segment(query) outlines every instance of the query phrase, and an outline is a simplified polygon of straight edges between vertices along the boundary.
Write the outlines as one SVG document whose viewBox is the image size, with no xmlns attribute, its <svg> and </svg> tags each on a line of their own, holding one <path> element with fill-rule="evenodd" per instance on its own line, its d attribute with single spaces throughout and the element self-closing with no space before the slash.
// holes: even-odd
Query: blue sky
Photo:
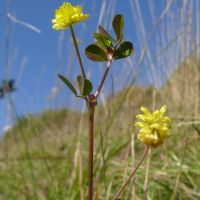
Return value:
<svg viewBox="0 0 200 200">
<path fill-rule="evenodd" d="M 10 0 L 9 8 L 6 6 L 9 1 L 3 0 L 0 3 L 0 80 L 11 78 L 18 80 L 17 91 L 11 95 L 15 105 L 18 115 L 22 116 L 28 113 L 38 113 L 45 109 L 65 107 L 79 108 L 80 101 L 74 100 L 69 91 L 58 80 L 56 76 L 57 72 L 62 73 L 72 80 L 81 73 L 74 55 L 74 48 L 70 39 L 69 30 L 64 31 L 56 31 L 51 28 L 51 19 L 53 18 L 55 9 L 64 2 L 60 0 L 54 1 L 40 0 L 22 0 L 18 1 L 14 0 Z M 141 53 L 141 45 L 138 38 L 138 31 L 140 27 L 136 27 L 137 23 L 133 19 L 133 11 L 131 1 L 126 0 L 111 0 L 107 1 L 95 0 L 75 0 L 70 2 L 74 4 L 81 4 L 85 13 L 88 13 L 92 16 L 86 21 L 74 26 L 77 38 L 81 40 L 80 49 L 86 69 L 94 84 L 94 88 L 96 88 L 103 70 L 106 63 L 100 64 L 89 61 L 84 55 L 84 48 L 89 44 L 93 42 L 92 35 L 96 30 L 99 20 L 100 12 L 104 10 L 101 21 L 101 24 L 113 33 L 111 30 L 111 24 L 112 18 L 115 14 L 122 13 L 125 19 L 125 40 L 129 40 L 134 44 L 135 50 L 135 54 L 131 57 L 131 61 L 134 65 L 135 70 L 139 76 L 138 84 L 149 85 L 148 72 L 145 62 L 138 69 L 136 65 Z M 113 75 L 116 86 L 115 90 L 121 89 L 126 83 L 126 77 L 134 78 L 134 73 L 130 75 L 130 66 L 125 66 L 124 60 L 114 63 L 104 89 L 105 94 L 109 94 L 111 90 L 111 78 Z M 147 35 L 154 29 L 149 7 L 148 0 L 139 1 L 142 17 Z M 0 130 L 5 126 L 11 124 L 12 120 L 9 114 L 9 102 L 8 97 L 0 100 Z M 41 35 L 22 25 L 12 22 L 7 16 L 8 12 L 19 20 L 30 24 L 41 30 Z M 155 16 L 157 19 L 165 7 L 167 1 L 154 0 Z M 58 97 L 52 100 L 51 98 L 51 92 L 54 87 L 59 87 Z M 6 31 L 9 30 L 9 40 L 7 44 L 6 40 Z M 153 48 L 155 41 L 153 38 L 150 42 Z M 151 53 L 153 57 L 157 54 L 153 49 Z M 176 5 L 180 4 L 180 0 L 176 0 Z M 140 42 L 143 39 L 141 34 Z M 105 9 L 102 8 L 105 4 Z M 58 38 L 64 38 L 63 40 Z"/>
</svg>

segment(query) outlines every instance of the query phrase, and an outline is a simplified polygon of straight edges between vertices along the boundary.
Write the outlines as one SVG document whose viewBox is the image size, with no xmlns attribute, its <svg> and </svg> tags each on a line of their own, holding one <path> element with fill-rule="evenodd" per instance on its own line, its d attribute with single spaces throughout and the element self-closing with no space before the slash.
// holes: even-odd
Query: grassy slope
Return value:
<svg viewBox="0 0 200 200">
<path fill-rule="evenodd" d="M 26 199 L 37 199 L 41 200 L 46 199 L 50 200 L 61 199 L 71 200 L 86 199 L 87 194 L 87 113 L 82 114 L 66 110 L 58 111 L 47 111 L 38 116 L 28 116 L 20 121 L 2 140 L 0 146 L 0 199 L 4 200 L 11 199 L 21 200 Z M 143 89 L 138 87 L 128 88 L 123 92 L 118 93 L 115 97 L 109 98 L 107 107 L 100 106 L 97 111 L 96 118 L 95 145 L 95 198 L 105 200 L 112 199 L 113 195 L 119 187 L 126 176 L 131 172 L 133 164 L 139 159 L 145 147 L 136 138 L 136 131 L 133 126 L 135 113 L 138 113 L 140 104 L 152 107 L 153 101 L 158 106 L 165 102 L 170 106 L 169 115 L 175 116 L 179 116 L 179 110 L 170 99 L 171 93 L 166 92 L 169 91 L 170 83 L 159 91 L 152 88 Z M 200 182 L 199 178 L 200 174 L 200 144 L 200 136 L 198 133 L 198 126 L 185 126 L 185 122 L 175 118 L 171 136 L 164 145 L 152 151 L 150 164 L 149 185 L 148 195 L 152 200 L 179 199 L 200 199 Z M 123 199 L 144 199 L 143 182 L 144 184 L 145 162 L 137 173 L 134 188 L 130 184 L 124 194 Z M 179 126 L 180 121 L 184 124 Z"/>
</svg>

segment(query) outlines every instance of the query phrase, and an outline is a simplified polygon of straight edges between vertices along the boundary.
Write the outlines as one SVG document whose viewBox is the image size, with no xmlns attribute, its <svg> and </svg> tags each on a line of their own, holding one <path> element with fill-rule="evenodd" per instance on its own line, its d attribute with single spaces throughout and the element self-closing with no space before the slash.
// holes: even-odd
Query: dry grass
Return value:
<svg viewBox="0 0 200 200">
<path fill-rule="evenodd" d="M 136 138 L 136 131 L 133 126 L 134 117 L 142 104 L 152 108 L 156 108 L 165 103 L 169 108 L 169 116 L 173 117 L 172 135 L 163 146 L 152 151 L 149 165 L 143 164 L 137 174 L 135 181 L 131 183 L 123 195 L 123 199 L 131 200 L 144 199 L 163 200 L 167 199 L 174 200 L 200 200 L 200 183 L 199 179 L 200 173 L 200 143 L 200 106 L 199 95 L 200 79 L 199 42 L 200 38 L 199 19 L 199 2 L 194 0 L 186 1 L 171 0 L 164 3 L 160 13 L 155 12 L 157 1 L 146 0 L 151 17 L 147 21 L 139 0 L 130 0 L 126 2 L 132 14 L 132 26 L 136 32 L 138 43 L 134 59 L 127 59 L 118 71 L 113 68 L 112 75 L 112 88 L 109 80 L 101 97 L 101 103 L 95 117 L 96 122 L 95 143 L 95 200 L 110 200 L 123 181 L 129 174 L 142 153 L 143 147 Z M 87 181 L 87 113 L 68 110 L 53 111 L 52 109 L 37 116 L 30 115 L 18 120 L 18 124 L 3 137 L 0 144 L 0 199 L 5 200 L 9 199 L 18 200 L 31 199 L 50 200 L 61 199 L 69 200 L 86 199 Z M 99 23 L 109 28 L 117 3 L 113 1 L 102 1 L 99 17 Z M 54 82 L 54 92 L 51 98 L 53 106 L 60 102 L 65 102 L 67 98 L 57 92 L 62 90 L 56 78 Z M 57 67 L 60 68 L 62 64 L 62 57 L 64 34 L 60 33 L 58 41 L 58 50 Z M 72 65 L 74 61 L 73 52 L 68 52 L 66 76 L 74 74 Z M 8 61 L 13 59 L 11 55 L 6 55 L 4 78 L 9 77 L 12 71 Z M 28 57 L 27 55 L 21 63 L 17 84 L 20 83 Z M 11 47 L 9 42 L 12 38 L 12 32 L 7 31 L 6 52 L 9 53 Z M 42 66 L 41 74 L 35 84 L 40 87 L 45 74 Z M 135 80 L 148 83 L 149 87 L 133 86 Z M 77 102 L 72 97 L 70 106 L 77 107 Z M 8 30 L 14 27 L 10 21 L 7 25 Z M 8 109 L 8 115 L 12 115 L 13 109 Z M 124 87 L 124 91 L 112 92 Z M 146 185 L 147 193 L 145 196 L 144 181 Z M 106 11 L 106 7 L 110 8 L 113 12 Z M 150 22 L 153 30 L 148 30 Z M 105 99 L 107 93 L 113 94 Z M 145 173 L 149 178 L 145 181 Z M 87 73 L 90 74 L 90 67 Z M 92 6 L 96 6 L 95 1 Z"/>
</svg>

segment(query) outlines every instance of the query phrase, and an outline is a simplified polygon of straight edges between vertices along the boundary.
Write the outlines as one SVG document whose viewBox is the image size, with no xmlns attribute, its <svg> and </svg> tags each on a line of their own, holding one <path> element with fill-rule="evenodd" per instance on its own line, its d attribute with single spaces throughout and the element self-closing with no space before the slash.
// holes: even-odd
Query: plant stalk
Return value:
<svg viewBox="0 0 200 200">
<path fill-rule="evenodd" d="M 114 200 L 116 200 L 124 190 L 125 188 L 129 182 L 134 176 L 138 168 L 139 168 L 148 152 L 150 148 L 148 147 L 147 147 L 144 152 L 142 157 L 138 164 L 137 164 L 135 168 L 132 172 L 131 174 L 124 183 L 121 187 L 120 189 L 116 194 L 113 199 Z"/>
<path fill-rule="evenodd" d="M 77 42 L 73 29 L 72 24 L 70 27 L 70 31 L 73 41 L 75 49 L 78 59 L 82 74 L 82 75 L 86 80 L 86 77 L 82 61 L 79 50 Z"/>
<path fill-rule="evenodd" d="M 88 161 L 88 179 L 89 183 L 88 192 L 88 200 L 92 200 L 93 198 L 93 160 L 94 144 L 94 113 L 95 105 L 93 105 L 89 103 L 89 144 Z"/>
<path fill-rule="evenodd" d="M 113 61 L 112 59 L 108 61 L 106 68 L 100 83 L 98 88 L 95 94 L 96 99 L 97 98 L 99 94 L 100 93 L 103 86 L 108 73 L 111 65 Z"/>
</svg>

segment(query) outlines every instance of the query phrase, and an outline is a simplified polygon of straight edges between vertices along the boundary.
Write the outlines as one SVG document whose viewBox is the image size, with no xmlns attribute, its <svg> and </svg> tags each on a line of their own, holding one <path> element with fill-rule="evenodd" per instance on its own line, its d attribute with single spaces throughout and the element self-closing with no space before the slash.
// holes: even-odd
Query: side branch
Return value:
<svg viewBox="0 0 200 200">
<path fill-rule="evenodd" d="M 148 152 L 150 148 L 148 147 L 147 147 L 140 161 L 135 168 L 131 174 L 125 182 L 120 189 L 116 194 L 113 199 L 114 200 L 116 200 L 124 190 L 127 185 L 129 182 L 134 176 L 137 170 L 140 166 Z"/>
<path fill-rule="evenodd" d="M 99 95 L 103 86 L 108 73 L 111 65 L 113 61 L 113 59 L 112 59 L 108 61 L 105 72 L 104 73 L 98 88 L 95 94 L 96 99 Z"/>
</svg>

